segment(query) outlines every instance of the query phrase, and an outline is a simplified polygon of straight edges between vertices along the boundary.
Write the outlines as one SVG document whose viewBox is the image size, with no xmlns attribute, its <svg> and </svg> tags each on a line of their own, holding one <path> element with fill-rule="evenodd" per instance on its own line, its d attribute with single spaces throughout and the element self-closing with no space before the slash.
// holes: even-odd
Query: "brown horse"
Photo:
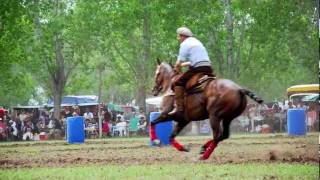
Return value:
<svg viewBox="0 0 320 180">
<path fill-rule="evenodd" d="M 263 103 L 262 99 L 256 97 L 254 93 L 241 87 L 230 80 L 224 79 L 209 79 L 201 91 L 192 91 L 185 94 L 185 108 L 183 117 L 177 117 L 174 115 L 167 115 L 174 108 L 174 94 L 171 89 L 171 86 L 174 80 L 178 75 L 173 71 L 172 66 L 166 63 L 161 63 L 158 59 L 158 65 L 155 74 L 155 85 L 153 89 L 153 93 L 156 97 L 159 93 L 163 93 L 163 99 L 160 108 L 161 113 L 159 117 L 151 123 L 150 132 L 150 136 L 152 141 L 157 139 L 155 132 L 155 125 L 159 123 L 171 120 L 177 121 L 176 122 L 174 129 L 170 137 L 171 144 L 179 151 L 190 151 L 186 147 L 178 143 L 175 138 L 179 133 L 189 122 L 194 121 L 204 120 L 209 118 L 210 123 L 213 133 L 213 139 L 204 144 L 201 149 L 201 160 L 207 160 L 220 141 L 229 138 L 229 127 L 232 120 L 240 115 L 245 110 L 247 103 L 246 95 L 247 95 L 258 103 Z M 186 86 L 186 90 L 196 83 L 198 80 L 200 75 L 198 74 L 189 80 Z"/>
</svg>

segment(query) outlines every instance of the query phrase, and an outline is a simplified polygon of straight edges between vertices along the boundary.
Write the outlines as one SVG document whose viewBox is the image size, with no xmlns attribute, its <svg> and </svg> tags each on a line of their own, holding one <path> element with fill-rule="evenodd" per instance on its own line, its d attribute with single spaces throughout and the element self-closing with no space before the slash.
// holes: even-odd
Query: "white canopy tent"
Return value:
<svg viewBox="0 0 320 180">
<path fill-rule="evenodd" d="M 160 107 L 161 101 L 162 103 L 162 98 L 164 97 L 160 96 L 159 97 L 149 98 L 146 99 L 146 104 L 150 105 L 154 105 L 158 107 Z"/>
</svg>

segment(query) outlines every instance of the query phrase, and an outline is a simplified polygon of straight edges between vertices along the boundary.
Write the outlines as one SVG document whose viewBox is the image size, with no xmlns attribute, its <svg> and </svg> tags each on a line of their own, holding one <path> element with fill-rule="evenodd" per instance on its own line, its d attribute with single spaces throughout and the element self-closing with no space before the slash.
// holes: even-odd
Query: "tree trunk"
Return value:
<svg viewBox="0 0 320 180">
<path fill-rule="evenodd" d="M 215 30 L 213 29 L 209 32 L 208 37 L 210 43 L 213 47 L 214 48 L 217 59 L 218 68 L 217 68 L 221 76 L 223 76 L 224 72 L 224 59 L 223 54 L 221 50 L 220 44 L 216 36 Z M 215 72 L 216 70 L 215 66 L 214 68 L 213 66 L 214 70 Z"/>
<path fill-rule="evenodd" d="M 141 70 L 141 79 L 139 79 L 138 88 L 138 104 L 140 109 L 143 109 L 144 114 L 146 110 L 146 101 L 145 103 L 146 97 L 146 87 L 148 74 L 148 70 L 147 70 L 150 59 L 150 54 L 151 48 L 150 50 L 151 43 L 151 39 L 150 22 L 150 18 L 149 1 L 147 0 L 142 0 L 143 10 L 144 13 L 143 18 L 143 56 L 141 64 L 140 62 Z"/>
<path fill-rule="evenodd" d="M 234 72 L 235 77 L 239 77 L 240 75 L 240 67 L 239 67 L 241 63 L 241 51 L 243 44 L 244 40 L 245 28 L 245 16 L 244 14 L 241 20 L 240 31 L 240 36 L 238 45 L 237 50 L 236 59 L 234 61 L 232 68 L 232 72 Z"/>
<path fill-rule="evenodd" d="M 34 5 L 34 12 L 33 10 L 34 14 L 33 13 L 34 17 L 34 30 L 35 36 L 39 44 L 40 42 L 41 44 L 40 36 L 41 38 L 41 28 L 39 14 L 39 0 L 35 0 L 33 1 Z"/>
<path fill-rule="evenodd" d="M 138 98 L 137 104 L 138 102 L 139 109 L 143 110 L 144 114 L 146 110 L 146 101 L 145 103 L 146 95 L 146 87 L 144 83 L 140 83 L 142 84 L 138 85 L 138 96 L 137 100 Z"/>
<path fill-rule="evenodd" d="M 98 97 L 99 107 L 101 102 L 102 96 L 102 85 L 103 87 L 102 75 L 104 70 L 104 66 L 100 64 L 98 68 L 99 74 L 99 78 L 98 93 Z M 98 110 L 99 126 L 99 137 L 102 138 L 102 118 L 103 118 L 100 106 Z"/>
<path fill-rule="evenodd" d="M 104 67 L 98 67 L 98 71 L 99 75 L 98 73 L 99 78 L 98 76 L 99 81 L 98 88 L 98 102 L 100 103 L 102 102 L 101 98 L 102 100 L 102 89 L 103 85 L 102 76 L 104 69 Z"/>
<path fill-rule="evenodd" d="M 247 60 L 244 66 L 245 67 L 249 66 L 249 65 L 251 62 L 253 58 L 252 55 L 253 57 L 253 52 L 255 51 L 253 51 L 255 43 L 254 44 L 254 39 L 252 39 L 250 43 L 250 48 L 247 56 Z"/>
<path fill-rule="evenodd" d="M 55 36 L 55 52 L 56 60 L 55 58 L 56 64 L 56 68 L 54 72 L 54 76 L 52 77 L 53 81 L 54 95 L 54 118 L 58 120 L 60 120 L 61 116 L 60 115 L 61 103 L 64 89 L 66 82 L 66 78 L 64 70 L 64 58 L 62 52 L 62 43 L 59 37 L 58 33 L 56 33 Z"/>
<path fill-rule="evenodd" d="M 63 44 L 61 38 L 61 33 L 59 32 L 55 32 L 54 36 L 55 50 L 55 64 L 54 73 L 50 75 L 52 75 L 54 94 L 54 117 L 55 119 L 60 121 L 61 117 L 61 112 L 60 114 L 61 108 L 61 103 L 64 89 L 66 82 L 66 78 L 64 61 L 64 57 L 62 52 L 63 48 Z M 55 0 L 55 15 L 58 16 L 59 14 L 59 1 Z"/>
<path fill-rule="evenodd" d="M 54 87 L 54 95 L 53 93 L 54 99 L 54 116 L 55 120 L 60 120 L 61 116 L 60 113 L 61 109 L 61 105 L 63 93 L 63 89 L 64 89 L 63 85 L 59 83 L 57 84 L 54 83 L 53 85 Z"/>
<path fill-rule="evenodd" d="M 232 75 L 232 69 L 231 69 L 233 62 L 233 16 L 231 10 L 231 4 L 230 0 L 226 0 L 224 1 L 225 7 L 225 22 L 227 30 L 227 67 L 229 75 Z"/>
</svg>

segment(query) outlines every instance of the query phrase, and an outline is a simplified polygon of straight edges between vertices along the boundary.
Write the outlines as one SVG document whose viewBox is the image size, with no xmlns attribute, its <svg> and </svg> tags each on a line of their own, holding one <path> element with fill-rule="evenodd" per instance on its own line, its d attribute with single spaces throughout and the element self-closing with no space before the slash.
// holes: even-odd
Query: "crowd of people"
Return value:
<svg viewBox="0 0 320 180">
<path fill-rule="evenodd" d="M 55 120 L 53 114 L 53 110 L 48 110 L 47 108 L 17 109 L 10 113 L 0 106 L 0 140 L 10 140 L 14 141 L 25 140 L 35 140 L 39 139 L 39 135 L 45 133 L 49 139 L 62 139 L 65 135 L 67 117 L 84 116 L 84 128 L 86 138 L 95 138 L 99 137 L 99 113 L 98 115 L 99 107 L 90 107 L 82 108 L 75 106 L 71 107 L 64 107 L 61 113 L 61 120 Z M 231 131 L 236 132 L 275 133 L 287 131 L 287 113 L 288 109 L 297 108 L 303 108 L 306 112 L 306 125 L 308 131 L 319 131 L 319 106 L 315 103 L 306 103 L 276 102 L 274 103 L 268 103 L 260 105 L 256 104 L 249 104 L 243 114 L 233 121 L 231 127 Z M 135 110 L 128 113 L 113 111 L 104 106 L 100 110 L 102 121 L 102 133 L 103 137 L 123 136 L 127 136 L 132 132 L 138 135 L 147 135 L 148 129 L 148 120 L 143 111 L 136 112 Z M 206 123 L 202 123 L 199 127 L 199 132 L 205 132 L 209 133 L 210 126 Z M 134 129 L 130 128 L 137 127 Z"/>
<path fill-rule="evenodd" d="M 9 140 L 13 141 L 30 140 L 39 140 L 42 134 L 44 134 L 46 138 L 53 139 L 61 139 L 65 137 L 65 135 L 67 124 L 67 118 L 70 117 L 83 116 L 84 122 L 84 129 L 86 138 L 95 138 L 99 137 L 99 116 L 98 112 L 100 106 L 86 107 L 73 106 L 71 107 L 64 107 L 61 113 L 61 119 L 57 120 L 54 118 L 53 109 L 49 110 L 46 108 L 37 108 L 15 109 L 11 112 L 1 107 L 0 108 L 0 140 Z M 114 111 L 110 111 L 107 107 L 102 107 L 100 110 L 102 122 L 102 132 L 104 137 L 121 136 L 127 136 L 130 130 L 129 126 L 133 118 L 139 118 L 139 121 L 134 122 L 137 128 L 135 131 L 140 135 L 146 135 L 147 127 L 147 120 L 143 112 L 136 113 L 135 111 L 128 113 Z"/>
<path fill-rule="evenodd" d="M 283 103 L 279 102 L 269 103 L 260 105 L 256 104 L 249 104 L 245 112 L 234 121 L 232 127 L 234 131 L 245 132 L 271 132 L 275 133 L 280 132 L 287 132 L 287 115 L 288 109 L 301 108 L 305 110 L 306 114 L 306 126 L 308 131 L 312 131 L 319 130 L 319 119 L 318 115 L 319 109 L 318 105 L 315 103 L 305 103 L 301 102 L 297 103 L 287 102 L 287 101 Z"/>
<path fill-rule="evenodd" d="M 0 107 L 0 140 L 11 140 L 15 141 L 24 140 L 33 140 L 40 137 L 36 135 L 38 135 L 42 132 L 49 134 L 59 130 L 54 129 L 62 130 L 62 125 L 59 121 L 55 121 L 53 117 L 53 113 L 45 109 L 32 108 L 28 109 L 16 109 L 10 113 L 9 111 L 4 109 L 5 108 Z"/>
<path fill-rule="evenodd" d="M 117 114 L 114 117 L 116 118 L 112 118 L 112 114 L 111 113 L 110 120 L 111 121 L 104 121 L 103 126 L 105 127 L 105 131 L 103 131 L 105 135 L 112 136 L 128 136 L 130 132 L 134 131 L 135 134 L 140 135 L 147 135 L 147 119 L 143 111 L 138 112 L 140 113 L 134 112 L 133 112 L 125 116 L 121 113 Z M 105 123 L 109 124 L 107 128 L 107 125 L 104 125 L 104 122 Z M 108 128 L 109 128 L 108 134 L 106 130 Z M 129 128 L 131 127 L 136 127 L 133 129 Z M 134 120 L 138 118 L 138 121 Z"/>
</svg>

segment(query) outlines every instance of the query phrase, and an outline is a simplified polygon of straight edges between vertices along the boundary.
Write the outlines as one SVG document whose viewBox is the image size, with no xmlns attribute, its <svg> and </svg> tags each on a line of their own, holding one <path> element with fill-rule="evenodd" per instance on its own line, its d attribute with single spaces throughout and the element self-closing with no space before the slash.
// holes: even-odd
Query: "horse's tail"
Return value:
<svg viewBox="0 0 320 180">
<path fill-rule="evenodd" d="M 256 96 L 256 94 L 251 91 L 247 89 L 240 89 L 241 92 L 248 96 L 255 101 L 260 104 L 264 102 L 263 101 L 260 97 Z"/>
</svg>

